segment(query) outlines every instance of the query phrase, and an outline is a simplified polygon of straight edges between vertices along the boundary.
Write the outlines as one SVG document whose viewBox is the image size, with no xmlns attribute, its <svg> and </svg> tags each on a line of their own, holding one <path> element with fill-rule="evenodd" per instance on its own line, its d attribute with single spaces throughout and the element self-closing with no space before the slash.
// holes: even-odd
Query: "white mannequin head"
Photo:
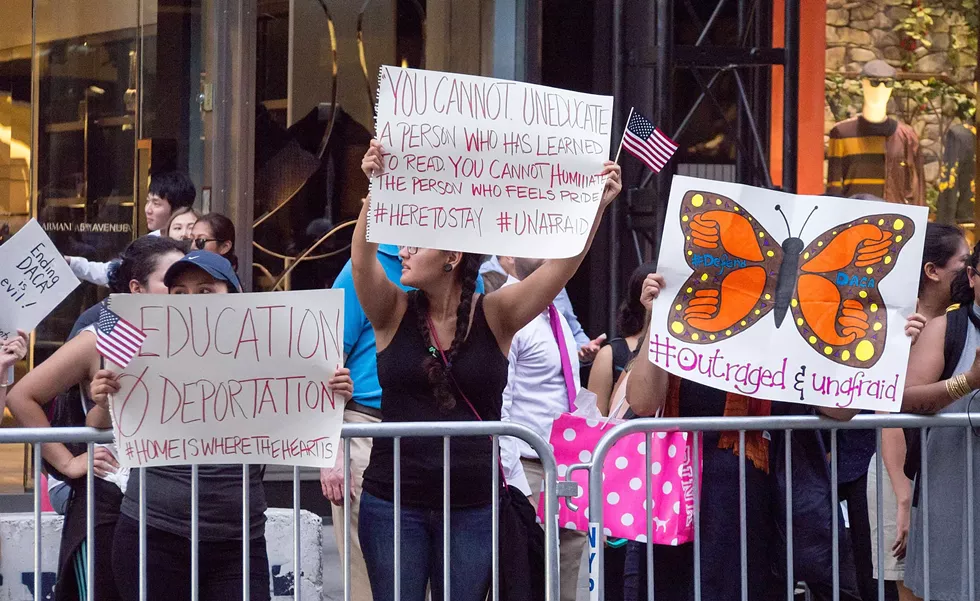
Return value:
<svg viewBox="0 0 980 601">
<path fill-rule="evenodd" d="M 877 80 L 873 80 L 865 77 L 861 82 L 864 101 L 862 113 L 866 120 L 873 122 L 884 122 L 887 118 L 887 105 L 893 91 L 893 87 Z"/>
<path fill-rule="evenodd" d="M 892 93 L 896 74 L 896 70 L 885 62 L 880 60 L 874 60 L 867 63 L 862 71 L 862 78 L 861 82 L 864 101 L 862 112 L 863 117 L 868 121 L 877 123 L 884 122 L 887 118 L 887 106 Z"/>
</svg>

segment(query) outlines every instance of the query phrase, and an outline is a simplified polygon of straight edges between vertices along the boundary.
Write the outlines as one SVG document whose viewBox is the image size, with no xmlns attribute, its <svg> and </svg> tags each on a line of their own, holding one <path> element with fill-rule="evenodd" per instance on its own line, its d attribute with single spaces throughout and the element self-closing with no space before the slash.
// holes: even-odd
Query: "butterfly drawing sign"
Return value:
<svg viewBox="0 0 980 601">
<path fill-rule="evenodd" d="M 758 398 L 824 406 L 899 411 L 910 345 L 904 333 L 905 318 L 914 311 L 927 214 L 927 208 L 843 198 L 797 195 L 729 183 L 676 176 L 673 181 L 658 264 L 667 284 L 654 304 L 650 333 L 649 360 L 672 373 L 716 388 Z"/>
</svg>

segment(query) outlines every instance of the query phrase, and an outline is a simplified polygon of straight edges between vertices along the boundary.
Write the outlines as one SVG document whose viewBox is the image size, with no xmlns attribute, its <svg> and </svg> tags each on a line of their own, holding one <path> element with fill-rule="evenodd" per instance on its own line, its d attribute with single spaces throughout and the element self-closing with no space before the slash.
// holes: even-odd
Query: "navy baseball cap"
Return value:
<svg viewBox="0 0 980 601">
<path fill-rule="evenodd" d="M 241 284 L 230 262 L 223 257 L 213 252 L 202 250 L 193 250 L 169 267 L 164 277 L 164 282 L 168 289 L 172 287 L 175 279 L 190 267 L 195 267 L 204 271 L 217 280 L 228 283 L 230 292 L 242 292 Z"/>
</svg>

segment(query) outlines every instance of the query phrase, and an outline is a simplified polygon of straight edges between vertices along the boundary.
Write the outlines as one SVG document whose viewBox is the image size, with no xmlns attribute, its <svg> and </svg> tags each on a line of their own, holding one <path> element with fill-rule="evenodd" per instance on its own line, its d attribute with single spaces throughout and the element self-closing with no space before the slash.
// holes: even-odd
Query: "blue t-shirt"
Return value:
<svg viewBox="0 0 980 601">
<path fill-rule="evenodd" d="M 350 370 L 354 388 L 352 400 L 375 409 L 381 409 L 381 387 L 378 380 L 376 357 L 376 341 L 372 327 L 361 307 L 354 286 L 352 274 L 352 265 L 349 260 L 336 279 L 332 288 L 345 290 L 344 311 L 344 352 L 346 356 L 346 367 Z M 411 289 L 401 286 L 400 279 L 402 269 L 397 246 L 391 245 L 379 245 L 377 256 L 389 280 L 406 291 Z M 484 289 L 482 278 L 477 278 L 476 293 L 482 293 Z"/>
</svg>

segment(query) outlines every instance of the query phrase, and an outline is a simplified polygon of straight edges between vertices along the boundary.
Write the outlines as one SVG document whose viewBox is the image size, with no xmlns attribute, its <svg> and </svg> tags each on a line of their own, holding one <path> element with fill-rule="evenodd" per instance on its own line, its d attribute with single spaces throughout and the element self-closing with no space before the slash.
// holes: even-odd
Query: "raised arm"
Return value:
<svg viewBox="0 0 980 601">
<path fill-rule="evenodd" d="M 7 387 L 13 384 L 13 371 L 15 363 L 21 360 L 26 356 L 28 344 L 28 337 L 25 332 L 18 330 L 17 335 L 9 339 L 0 342 L 0 380 L 4 383 L 0 390 L 0 416 L 2 414 L 6 405 L 6 397 Z"/>
<path fill-rule="evenodd" d="M 944 367 L 944 349 L 947 318 L 943 315 L 932 320 L 925 326 L 911 350 L 902 407 L 904 412 L 929 414 L 936 413 L 956 400 L 950 396 L 946 386 L 947 380 L 940 380 Z M 967 381 L 966 385 L 971 390 L 975 390 L 980 383 L 978 362 L 974 361 L 973 365 L 965 374 Z M 960 375 L 954 375 L 954 380 Z"/>
<path fill-rule="evenodd" d="M 607 415 L 610 408 L 610 399 L 614 387 L 613 374 L 613 354 L 611 345 L 607 345 L 599 351 L 593 363 L 589 376 L 587 388 L 597 396 L 597 407 L 602 415 Z"/>
<path fill-rule="evenodd" d="M 407 295 L 397 286 L 388 279 L 383 267 L 377 257 L 378 244 L 367 241 L 367 218 L 370 202 L 369 196 L 364 202 L 353 235 L 351 253 L 352 273 L 356 292 L 365 314 L 375 330 L 380 350 L 386 346 L 385 340 L 399 324 L 407 306 Z M 379 176 L 383 173 L 382 146 L 375 140 L 371 140 L 371 146 L 362 161 L 362 170 L 369 178 Z"/>
<path fill-rule="evenodd" d="M 55 354 L 32 370 L 7 393 L 7 405 L 20 426 L 27 427 L 51 427 L 50 423 L 42 407 L 69 388 L 91 378 L 97 368 L 97 361 L 92 360 L 95 349 L 95 334 L 88 332 L 82 332 L 59 349 Z M 64 475 L 73 478 L 84 476 L 87 469 L 87 460 L 84 455 L 77 458 L 61 443 L 48 443 L 43 445 L 42 452 L 45 459 Z"/>
<path fill-rule="evenodd" d="M 547 260 L 529 276 L 517 284 L 505 287 L 487 296 L 484 303 L 487 319 L 498 340 L 510 338 L 551 304 L 578 269 L 588 252 L 601 222 L 605 210 L 621 191 L 621 170 L 619 165 L 607 160 L 601 175 L 608 178 L 605 186 L 597 215 L 582 252 L 571 258 Z"/>
<path fill-rule="evenodd" d="M 668 392 L 669 382 L 669 377 L 666 371 L 650 362 L 645 351 L 647 344 L 645 333 L 640 339 L 640 352 L 634 363 L 628 380 L 626 393 L 629 406 L 638 416 L 650 416 L 655 415 L 665 401 Z M 665 284 L 664 279 L 660 274 L 649 274 L 644 281 L 641 293 L 641 303 L 646 308 L 649 316 L 653 303 L 660 293 Z"/>
</svg>

